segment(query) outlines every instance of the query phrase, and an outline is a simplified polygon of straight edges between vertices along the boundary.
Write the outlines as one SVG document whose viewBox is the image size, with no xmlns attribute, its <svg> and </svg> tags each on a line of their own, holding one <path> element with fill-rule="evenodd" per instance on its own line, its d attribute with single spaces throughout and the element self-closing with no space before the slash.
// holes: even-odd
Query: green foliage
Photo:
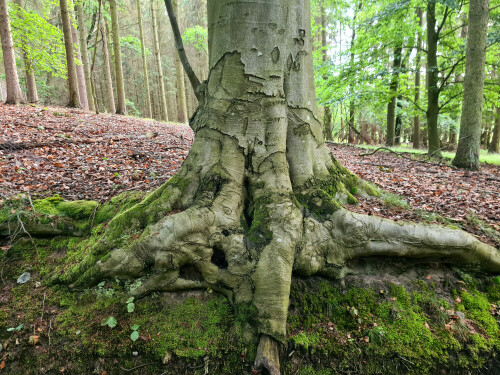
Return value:
<svg viewBox="0 0 500 375">
<path fill-rule="evenodd" d="M 120 37 L 120 46 L 123 48 L 127 48 L 135 52 L 139 56 L 143 55 L 142 54 L 141 43 L 140 39 L 133 36 L 127 36 L 123 37 Z M 152 55 L 151 51 L 147 48 L 145 48 L 145 55 L 146 57 Z"/>
<path fill-rule="evenodd" d="M 41 72 L 51 73 L 54 77 L 66 77 L 66 65 L 64 44 L 62 31 L 57 27 L 49 23 L 48 17 L 38 15 L 37 13 L 25 10 L 15 4 L 9 3 L 9 8 L 12 32 L 15 47 L 22 49 L 27 56 L 31 64 L 31 68 L 38 74 Z"/>
<path fill-rule="evenodd" d="M 197 26 L 186 28 L 182 37 L 185 44 L 194 47 L 198 51 L 203 51 L 208 52 L 208 34 L 207 29 L 199 25 L 195 25 Z"/>
</svg>

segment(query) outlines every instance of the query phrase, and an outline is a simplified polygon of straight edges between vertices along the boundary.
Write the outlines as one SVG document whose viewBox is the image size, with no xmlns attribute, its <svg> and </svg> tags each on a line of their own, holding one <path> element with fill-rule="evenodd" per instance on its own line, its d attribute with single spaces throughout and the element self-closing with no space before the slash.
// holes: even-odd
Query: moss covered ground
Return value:
<svg viewBox="0 0 500 375">
<path fill-rule="evenodd" d="M 50 284 L 53 275 L 76 268 L 113 217 L 127 210 L 142 197 L 131 193 L 116 198 L 104 206 L 82 202 L 73 207 L 57 197 L 36 201 L 16 200 L 2 211 L 5 218 L 20 212 L 23 218 L 41 221 L 46 216 L 65 218 L 81 223 L 86 232 L 81 237 L 65 236 L 36 240 L 20 235 L 0 244 L 0 374 L 47 374 L 52 373 L 85 374 L 95 373 L 174 374 L 226 374 L 251 374 L 256 343 L 248 341 L 248 324 L 253 314 L 251 306 L 231 306 L 227 299 L 210 291 L 154 294 L 140 300 L 130 300 L 126 294 L 141 284 L 141 280 L 127 282 L 110 279 L 91 288 L 74 289 Z M 500 367 L 500 278 L 469 271 L 401 261 L 389 264 L 384 259 L 349 265 L 354 272 L 341 281 L 333 282 L 321 278 L 293 279 L 288 324 L 288 342 L 282 353 L 284 374 L 319 375 L 347 373 L 364 374 L 446 374 L 495 373 Z M 24 272 L 31 273 L 31 280 L 20 285 L 15 281 Z"/>
</svg>

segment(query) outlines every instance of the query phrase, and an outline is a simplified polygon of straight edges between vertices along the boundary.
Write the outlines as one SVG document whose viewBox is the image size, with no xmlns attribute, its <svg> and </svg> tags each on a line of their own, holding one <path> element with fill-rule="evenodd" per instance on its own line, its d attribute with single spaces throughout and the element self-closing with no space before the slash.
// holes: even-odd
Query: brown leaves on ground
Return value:
<svg viewBox="0 0 500 375">
<path fill-rule="evenodd" d="M 388 205 L 382 202 L 369 199 L 360 199 L 360 204 L 354 206 L 350 204 L 349 209 L 359 212 L 381 216 L 396 220 L 403 220 L 420 221 L 427 214 L 430 222 L 456 225 L 478 236 L 483 241 L 499 246 L 498 240 L 487 234 L 485 230 L 500 232 L 500 166 L 482 166 L 481 171 L 475 172 L 455 169 L 447 165 L 441 165 L 403 158 L 391 153 L 380 152 L 367 156 L 358 156 L 366 151 L 358 147 L 339 145 L 329 146 L 337 159 L 348 168 L 362 178 L 389 192 L 402 197 L 412 209 Z M 431 213 L 437 213 L 447 218 L 448 222 L 436 218 L 432 219 Z"/>
<path fill-rule="evenodd" d="M 57 193 L 68 199 L 84 199 L 105 200 L 126 190 L 139 189 L 151 189 L 162 184 L 177 171 L 187 154 L 192 142 L 193 134 L 189 126 L 168 124 L 122 116 L 102 114 L 98 115 L 86 111 L 57 108 L 0 105 L 0 197 L 8 198 L 21 192 L 45 196 Z M 31 146 L 25 149 L 15 150 L 15 145 L 22 144 Z"/>
<path fill-rule="evenodd" d="M 104 201 L 126 190 L 150 190 L 162 184 L 179 169 L 192 143 L 193 133 L 187 125 L 175 125 L 129 117 L 103 114 L 98 115 L 80 110 L 53 107 L 11 106 L 0 105 L 0 200 L 22 193 L 28 193 L 34 196 L 46 196 L 58 193 L 67 199 L 91 199 Z M 400 220 L 422 221 L 422 212 L 436 212 L 450 219 L 450 223 L 458 225 L 477 235 L 484 241 L 495 243 L 494 239 L 485 235 L 484 228 L 500 231 L 500 167 L 486 166 L 479 172 L 456 170 L 444 165 L 433 165 L 406 159 L 390 153 L 378 152 L 372 155 L 361 157 L 362 149 L 349 146 L 330 146 L 335 156 L 352 171 L 383 189 L 403 197 L 413 209 L 388 205 L 379 200 L 361 199 L 358 205 L 349 205 L 350 210 Z M 15 149 L 18 144 L 23 144 L 22 149 Z M 478 223 L 479 218 L 484 224 Z"/>
</svg>

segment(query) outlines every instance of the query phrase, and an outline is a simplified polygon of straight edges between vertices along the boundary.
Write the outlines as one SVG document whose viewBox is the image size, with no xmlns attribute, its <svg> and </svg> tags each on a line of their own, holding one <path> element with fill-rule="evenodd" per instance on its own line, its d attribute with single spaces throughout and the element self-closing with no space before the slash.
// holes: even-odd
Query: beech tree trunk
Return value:
<svg viewBox="0 0 500 375">
<path fill-rule="evenodd" d="M 72 37 L 71 24 L 67 1 L 68 0 L 60 0 L 61 16 L 64 37 L 66 57 L 67 65 L 68 87 L 69 92 L 68 107 L 78 108 L 81 107 L 80 97 L 78 89 L 78 83 L 75 59 L 74 58 L 74 47 Z"/>
<path fill-rule="evenodd" d="M 468 33 L 466 51 L 466 62 L 464 82 L 464 90 L 458 147 L 455 157 L 452 163 L 456 167 L 474 170 L 478 170 L 480 165 L 479 161 L 482 113 L 483 105 L 483 95 L 485 72 L 486 43 L 489 17 L 489 0 L 470 0 L 469 11 Z"/>
<path fill-rule="evenodd" d="M 143 28 L 142 19 L 141 0 L 137 0 L 137 6 L 139 27 L 141 46 L 141 54 L 142 58 L 143 72 L 145 84 L 145 89 L 146 103 L 147 115 L 149 118 L 153 118 L 151 100 L 151 94 L 150 89 L 148 72 L 146 58 L 145 44 Z"/>
<path fill-rule="evenodd" d="M 495 124 L 493 130 L 493 134 L 492 139 L 490 145 L 488 149 L 489 153 L 499 153 L 500 151 L 500 106 L 497 106 L 496 109 L 495 120 Z"/>
<path fill-rule="evenodd" d="M 160 94 L 161 116 L 164 121 L 169 121 L 169 117 L 167 105 L 162 65 L 158 33 L 158 29 L 156 13 L 154 3 L 152 0 L 151 5 L 152 20 L 154 43 L 154 53 L 155 53 L 159 84 Z"/>
<path fill-rule="evenodd" d="M 117 93 L 116 114 L 127 115 L 125 94 L 123 72 L 121 54 L 120 41 L 117 9 L 116 4 L 116 0 L 109 0 L 110 7 L 111 21 L 113 44 L 115 73 Z"/>
<path fill-rule="evenodd" d="M 89 108 L 89 103 L 87 93 L 86 77 L 85 76 L 83 62 L 77 29 L 75 27 L 75 21 L 76 23 L 75 15 L 73 10 L 70 11 L 71 17 L 71 31 L 73 44 L 77 60 L 76 69 L 78 84 L 78 89 L 80 98 L 80 102 L 83 109 L 88 110 Z"/>
<path fill-rule="evenodd" d="M 160 188 L 146 196 L 144 200 L 111 220 L 101 238 L 74 269 L 57 276 L 56 280 L 78 286 L 88 285 L 106 278 L 143 278 L 143 283 L 132 292 L 136 298 L 154 292 L 209 288 L 226 296 L 236 310 L 243 309 L 249 314 L 248 333 L 258 344 L 255 368 L 274 375 L 280 374 L 279 348 L 286 338 L 286 324 L 292 273 L 303 276 L 320 275 L 333 278 L 342 276 L 347 260 L 372 256 L 397 256 L 444 259 L 453 263 L 479 264 L 487 271 L 500 272 L 500 252 L 460 230 L 409 223 L 405 224 L 349 212 L 342 207 L 343 203 L 357 201 L 353 194 L 377 194 L 376 190 L 339 164 L 325 144 L 322 124 L 315 116 L 315 97 L 311 40 L 310 5 L 308 0 L 270 0 L 263 2 L 240 0 L 208 0 L 209 79 L 197 89 L 200 104 L 191 124 L 196 135 L 192 147 L 179 172 Z M 196 277 L 187 276 L 187 267 L 195 273 Z M 122 241 L 133 231 L 130 241 Z"/>
<path fill-rule="evenodd" d="M 0 35 L 1 39 L 6 83 L 6 88 L 7 94 L 5 104 L 17 104 L 23 102 L 23 95 L 20 87 L 19 82 L 15 59 L 12 36 L 11 32 L 9 15 L 8 10 L 7 0 L 0 0 Z"/>
<path fill-rule="evenodd" d="M 106 82 L 106 89 L 108 97 L 108 109 L 110 113 L 116 113 L 113 87 L 113 83 L 111 66 L 111 62 L 107 37 L 106 29 L 104 24 L 101 24 L 101 32 L 103 44 L 102 46 L 104 59 L 104 67 Z"/>
<path fill-rule="evenodd" d="M 91 76 L 87 45 L 85 25 L 85 21 L 82 4 L 80 1 L 76 5 L 78 21 L 78 28 L 80 48 L 85 79 L 86 88 L 87 92 L 87 97 L 88 105 L 90 110 L 95 111 L 98 104 L 94 102 L 95 94 L 93 91 L 93 86 L 91 82 Z"/>
</svg>

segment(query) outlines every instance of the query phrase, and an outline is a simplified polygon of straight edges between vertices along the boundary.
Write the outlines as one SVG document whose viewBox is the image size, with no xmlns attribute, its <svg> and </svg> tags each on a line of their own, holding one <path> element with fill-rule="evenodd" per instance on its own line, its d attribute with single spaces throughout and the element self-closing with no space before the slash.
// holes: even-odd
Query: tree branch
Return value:
<svg viewBox="0 0 500 375">
<path fill-rule="evenodd" d="M 449 7 L 446 7 L 445 12 L 443 16 L 442 22 L 441 23 L 437 29 L 436 35 L 439 35 L 441 31 L 444 26 L 448 16 L 450 14 L 450 10 Z M 438 39 L 440 39 L 442 38 L 438 36 Z"/>
<path fill-rule="evenodd" d="M 189 79 L 195 94 L 199 101 L 201 94 L 199 91 L 200 81 L 196 75 L 190 64 L 185 51 L 182 39 L 177 21 L 176 16 L 174 12 L 172 4 L 172 0 L 165 0 L 165 4 L 171 25 L 179 57 L 186 73 Z"/>
</svg>

